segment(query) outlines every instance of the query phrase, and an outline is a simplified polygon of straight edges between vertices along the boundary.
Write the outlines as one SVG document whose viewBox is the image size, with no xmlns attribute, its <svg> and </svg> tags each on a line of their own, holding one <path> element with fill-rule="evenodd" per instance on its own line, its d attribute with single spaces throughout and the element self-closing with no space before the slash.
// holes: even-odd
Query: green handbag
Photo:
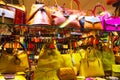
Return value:
<svg viewBox="0 0 120 80">
<path fill-rule="evenodd" d="M 115 64 L 115 57 L 113 52 L 111 51 L 107 51 L 109 50 L 105 51 L 102 51 L 101 55 L 102 53 L 102 59 L 104 71 L 111 71 L 112 69 L 112 65 Z"/>
</svg>

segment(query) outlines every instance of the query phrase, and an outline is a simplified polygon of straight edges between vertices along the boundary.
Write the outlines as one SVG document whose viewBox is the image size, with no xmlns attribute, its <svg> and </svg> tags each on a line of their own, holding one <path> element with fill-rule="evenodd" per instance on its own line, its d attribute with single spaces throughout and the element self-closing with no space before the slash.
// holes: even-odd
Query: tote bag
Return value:
<svg viewBox="0 0 120 80">
<path fill-rule="evenodd" d="M 91 77 L 99 77 L 97 76 L 101 77 L 99 76 L 104 76 L 104 72 L 102 64 L 101 59 L 97 57 L 97 55 L 94 51 L 96 50 L 94 49 L 93 49 L 91 47 L 87 48 L 86 58 L 85 56 L 85 58 L 81 60 L 80 71 L 80 75 L 79 73 L 80 76 Z M 90 60 L 90 56 L 92 56 L 91 58 Z M 89 51 L 88 52 L 88 50 L 89 50 Z"/>
<path fill-rule="evenodd" d="M 7 41 L 9 42 L 5 42 L 2 46 L 2 49 L 0 57 L 0 66 L 1 64 L 0 69 L 0 73 L 10 73 L 23 72 L 28 70 L 29 68 L 28 58 L 27 53 L 25 49 L 21 43 L 17 41 Z M 15 46 L 17 45 L 14 43 L 16 43 L 20 46 Z M 16 47 L 18 48 L 15 48 Z"/>
</svg>

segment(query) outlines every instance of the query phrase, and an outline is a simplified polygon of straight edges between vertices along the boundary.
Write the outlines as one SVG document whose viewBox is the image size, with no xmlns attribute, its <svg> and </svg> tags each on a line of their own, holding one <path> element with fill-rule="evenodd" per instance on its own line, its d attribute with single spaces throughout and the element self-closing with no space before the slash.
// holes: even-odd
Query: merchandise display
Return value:
<svg viewBox="0 0 120 80">
<path fill-rule="evenodd" d="M 79 0 L 69 0 L 69 7 L 66 7 L 66 4 L 61 5 L 58 0 L 54 0 L 54 5 L 49 5 L 45 3 L 45 0 L 41 1 L 37 0 L 32 4 L 28 13 L 24 3 L 22 0 L 20 0 L 12 3 L 11 1 L 1 0 L 0 3 L 0 80 L 120 80 L 120 14 L 120 0 L 105 0 L 107 6 L 116 7 L 115 12 L 111 13 L 102 2 L 98 1 L 98 4 L 93 4 L 94 8 L 83 10 L 82 6 L 82 2 Z M 73 9 L 75 5 L 77 8 Z M 22 1 L 21 5 L 20 1 Z"/>
</svg>

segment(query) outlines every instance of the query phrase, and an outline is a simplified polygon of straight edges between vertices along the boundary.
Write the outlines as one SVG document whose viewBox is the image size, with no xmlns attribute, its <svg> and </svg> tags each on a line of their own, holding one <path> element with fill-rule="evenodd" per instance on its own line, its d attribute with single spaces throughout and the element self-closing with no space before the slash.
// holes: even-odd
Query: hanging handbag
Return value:
<svg viewBox="0 0 120 80">
<path fill-rule="evenodd" d="M 101 59 L 97 57 L 97 54 L 95 53 L 95 49 L 94 49 L 90 47 L 87 48 L 87 49 L 85 58 L 81 60 L 80 71 L 79 76 L 92 77 L 96 77 L 100 76 L 98 77 L 104 76 L 104 72 L 102 64 Z"/>
<path fill-rule="evenodd" d="M 27 24 L 34 25 L 32 24 L 43 25 L 51 25 L 51 22 L 50 17 L 46 10 L 46 7 L 44 3 L 35 3 L 37 4 L 33 4 L 31 7 L 30 14 L 28 15 Z"/>
<path fill-rule="evenodd" d="M 120 17 L 112 16 L 111 17 L 104 19 L 104 30 L 107 31 L 120 31 Z"/>
<path fill-rule="evenodd" d="M 0 73 L 10 73 L 23 72 L 27 71 L 29 68 L 28 57 L 25 49 L 21 43 L 17 41 L 8 41 L 2 44 L 2 48 L 0 58 L 0 66 L 1 64 L 0 69 Z"/>
</svg>

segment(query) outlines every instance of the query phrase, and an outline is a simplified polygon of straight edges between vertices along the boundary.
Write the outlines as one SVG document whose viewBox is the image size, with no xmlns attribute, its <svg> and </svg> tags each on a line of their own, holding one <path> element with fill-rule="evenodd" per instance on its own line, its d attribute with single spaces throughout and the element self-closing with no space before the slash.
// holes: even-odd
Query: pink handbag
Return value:
<svg viewBox="0 0 120 80">
<path fill-rule="evenodd" d="M 107 31 L 120 31 L 120 17 L 114 17 L 116 16 L 112 17 L 114 16 L 107 18 L 104 20 L 104 30 Z"/>
<path fill-rule="evenodd" d="M 49 15 L 46 10 L 45 7 L 46 7 L 44 3 L 37 3 L 32 5 L 30 13 L 27 20 L 27 24 L 33 25 L 31 24 L 44 25 L 51 25 L 51 21 Z"/>
<path fill-rule="evenodd" d="M 81 14 L 79 9 L 80 3 L 77 3 L 76 1 L 80 2 L 78 0 L 74 0 L 77 4 L 78 6 L 78 10 L 75 10 L 66 8 L 59 6 L 57 6 L 57 10 L 55 12 L 54 11 L 52 15 L 53 19 L 53 25 L 59 26 L 61 28 L 67 27 L 68 28 L 72 28 L 70 27 L 75 28 L 73 27 L 77 28 L 80 28 L 81 27 L 79 21 L 78 20 L 78 16 Z M 72 1 L 71 0 L 71 2 L 72 2 Z"/>
<path fill-rule="evenodd" d="M 55 5 L 57 6 L 52 6 L 49 8 L 53 11 L 51 11 L 52 20 L 52 24 L 56 26 L 59 26 L 66 21 L 66 16 L 65 18 L 63 11 L 64 13 L 64 11 L 62 6 Z"/>
</svg>

